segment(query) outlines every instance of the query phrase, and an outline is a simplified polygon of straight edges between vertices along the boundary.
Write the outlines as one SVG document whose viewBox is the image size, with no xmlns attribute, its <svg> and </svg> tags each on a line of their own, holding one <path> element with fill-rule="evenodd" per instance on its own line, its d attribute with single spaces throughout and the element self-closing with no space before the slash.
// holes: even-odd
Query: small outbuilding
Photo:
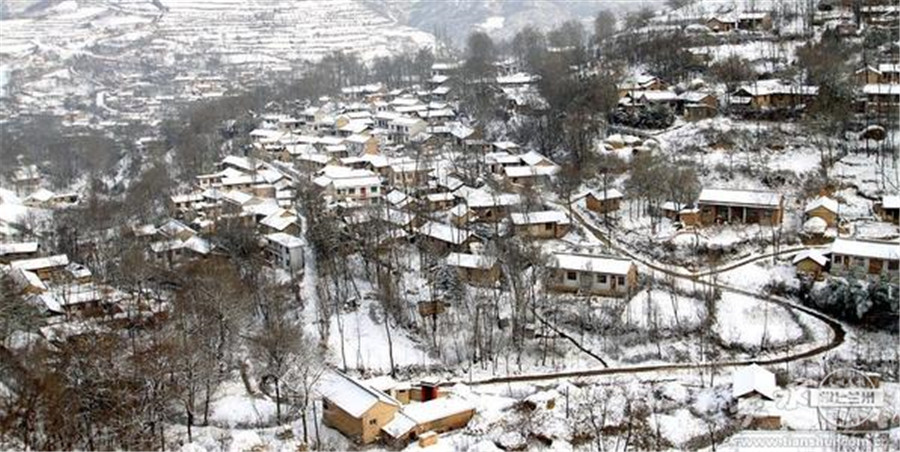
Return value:
<svg viewBox="0 0 900 452">
<path fill-rule="evenodd" d="M 820 196 L 807 204 L 804 211 L 807 218 L 819 218 L 823 219 L 828 227 L 832 227 L 836 225 L 838 218 L 838 202 L 830 197 Z"/>
<path fill-rule="evenodd" d="M 811 277 L 818 280 L 822 279 L 828 263 L 828 258 L 821 252 L 817 250 L 806 250 L 799 253 L 793 258 L 792 263 L 795 267 L 797 274 Z"/>
</svg>

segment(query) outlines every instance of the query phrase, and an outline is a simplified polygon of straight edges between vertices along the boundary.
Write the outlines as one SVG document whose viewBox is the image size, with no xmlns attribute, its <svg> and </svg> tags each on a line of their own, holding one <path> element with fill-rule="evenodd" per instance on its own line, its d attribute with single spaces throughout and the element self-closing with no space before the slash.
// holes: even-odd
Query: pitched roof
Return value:
<svg viewBox="0 0 900 452">
<path fill-rule="evenodd" d="M 334 371 L 323 376 L 320 383 L 320 393 L 337 407 L 356 418 L 361 418 L 365 413 L 379 402 L 398 407 L 402 405 L 397 400 L 339 371 Z"/>
<path fill-rule="evenodd" d="M 63 267 L 69 264 L 69 260 L 66 254 L 37 258 L 12 261 L 10 264 L 10 268 L 15 269 L 20 269 L 28 271 L 32 271 L 56 267 Z"/>
<path fill-rule="evenodd" d="M 4 243 L 0 244 L 0 256 L 15 254 L 33 253 L 37 252 L 39 246 L 38 242 L 23 242 L 21 243 Z"/>
<path fill-rule="evenodd" d="M 703 204 L 718 204 L 753 207 L 777 207 L 781 205 L 782 195 L 778 193 L 766 191 L 742 190 L 720 189 L 708 189 L 704 188 L 701 192 L 699 198 L 698 203 Z"/>
<path fill-rule="evenodd" d="M 816 250 L 805 250 L 796 254 L 792 261 L 793 265 L 805 260 L 809 259 L 817 263 L 818 265 L 823 266 L 828 262 L 828 258 L 820 251 Z"/>
<path fill-rule="evenodd" d="M 805 212 L 807 213 L 820 207 L 823 207 L 829 211 L 834 213 L 838 213 L 838 202 L 832 198 L 821 196 L 808 203 L 805 208 Z"/>
<path fill-rule="evenodd" d="M 843 255 L 890 260 L 900 260 L 900 243 L 896 242 L 879 241 L 857 240 L 837 238 L 832 244 L 829 253 Z"/>
<path fill-rule="evenodd" d="M 756 393 L 774 401 L 776 388 L 775 375 L 769 371 L 756 364 L 740 368 L 733 373 L 732 386 L 732 397 L 737 398 Z"/>
<path fill-rule="evenodd" d="M 601 273 L 617 275 L 626 275 L 634 265 L 631 260 L 608 256 L 598 256 L 578 254 L 560 253 L 556 253 L 550 261 L 548 265 L 552 268 L 565 270 L 582 271 L 594 273 Z"/>
<path fill-rule="evenodd" d="M 439 398 L 420 403 L 413 403 L 404 406 L 391 421 L 381 429 L 394 438 L 402 436 L 418 425 L 426 425 L 438 420 L 476 409 L 473 404 L 463 399 L 451 396 Z"/>
<path fill-rule="evenodd" d="M 460 245 L 470 238 L 471 234 L 469 231 L 463 230 L 447 224 L 430 221 L 418 228 L 418 233 L 425 236 L 456 245 Z"/>
<path fill-rule="evenodd" d="M 620 191 L 614 188 L 610 188 L 606 190 L 594 190 L 588 193 L 596 199 L 603 201 L 606 200 L 623 198 L 624 196 Z"/>
<path fill-rule="evenodd" d="M 496 258 L 484 255 L 461 253 L 450 253 L 445 260 L 445 262 L 448 266 L 465 268 L 480 269 L 491 269 L 497 262 Z"/>
<path fill-rule="evenodd" d="M 885 195 L 882 199 L 882 208 L 891 209 L 896 209 L 900 208 L 900 195 Z"/>
<path fill-rule="evenodd" d="M 510 214 L 510 218 L 515 225 L 528 225 L 549 223 L 566 224 L 570 223 L 568 216 L 563 212 L 555 210 L 549 210 L 545 211 L 540 211 L 521 213 L 514 213 Z"/>
<path fill-rule="evenodd" d="M 281 232 L 276 232 L 264 236 L 267 240 L 271 242 L 276 243 L 287 248 L 292 248 L 299 247 L 303 245 L 303 241 L 298 237 Z"/>
</svg>

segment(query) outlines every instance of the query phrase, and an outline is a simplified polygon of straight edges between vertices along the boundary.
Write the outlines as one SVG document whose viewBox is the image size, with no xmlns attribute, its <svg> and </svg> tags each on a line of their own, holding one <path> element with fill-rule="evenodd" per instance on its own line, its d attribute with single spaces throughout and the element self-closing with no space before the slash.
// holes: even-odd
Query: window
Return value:
<svg viewBox="0 0 900 452">
<path fill-rule="evenodd" d="M 572 281 L 578 280 L 577 279 L 577 273 L 573 271 L 569 271 L 568 273 L 567 271 L 567 280 Z"/>
<path fill-rule="evenodd" d="M 625 280 L 624 276 L 619 276 L 617 281 L 618 285 L 625 285 Z"/>
<path fill-rule="evenodd" d="M 376 185 L 375 187 L 371 187 L 371 192 L 374 193 L 378 193 L 378 188 Z"/>
<path fill-rule="evenodd" d="M 376 425 L 377 419 L 370 419 L 368 423 L 370 424 L 368 425 Z"/>
<path fill-rule="evenodd" d="M 607 282 L 607 276 L 605 275 L 597 275 L 597 282 L 600 284 L 606 284 Z"/>
<path fill-rule="evenodd" d="M 354 188 L 350 188 L 349 190 L 348 188 L 348 193 L 352 195 L 353 194 L 355 194 L 355 190 Z"/>
<path fill-rule="evenodd" d="M 546 223 L 545 226 L 545 230 L 552 230 L 553 228 L 553 224 L 551 223 Z"/>
</svg>

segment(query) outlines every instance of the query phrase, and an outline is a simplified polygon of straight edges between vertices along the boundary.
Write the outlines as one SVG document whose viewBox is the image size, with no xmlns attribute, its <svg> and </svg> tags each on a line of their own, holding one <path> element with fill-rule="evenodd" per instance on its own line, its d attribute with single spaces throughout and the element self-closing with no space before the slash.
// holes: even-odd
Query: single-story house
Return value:
<svg viewBox="0 0 900 452">
<path fill-rule="evenodd" d="M 738 415 L 749 420 L 748 428 L 755 429 L 779 429 L 781 424 L 780 416 L 772 405 L 778 388 L 776 382 L 775 375 L 771 372 L 756 364 L 739 368 L 732 374 L 732 396 L 737 402 Z"/>
<path fill-rule="evenodd" d="M 501 271 L 498 261 L 494 258 L 486 255 L 459 253 L 450 253 L 445 260 L 446 265 L 457 269 L 460 279 L 472 285 L 487 286 L 492 286 L 499 280 Z"/>
<path fill-rule="evenodd" d="M 896 242 L 860 240 L 838 238 L 832 244 L 830 249 L 826 254 L 830 255 L 832 264 L 831 271 L 837 273 L 857 272 L 864 276 L 887 276 L 893 281 L 900 279 L 900 243 Z"/>
<path fill-rule="evenodd" d="M 320 391 L 323 396 L 322 402 L 323 410 L 323 424 L 337 430 L 358 443 L 363 444 L 370 444 L 382 438 L 382 428 L 390 423 L 401 408 L 401 403 L 392 397 L 338 371 L 334 371 L 323 378 Z"/>
<path fill-rule="evenodd" d="M 608 256 L 600 256 L 579 254 L 557 253 L 547 262 L 551 272 L 548 285 L 550 289 L 562 292 L 582 292 L 593 295 L 622 296 L 632 293 L 637 286 L 637 268 L 631 260 Z"/>
<path fill-rule="evenodd" d="M 10 243 L 0 243 L 0 263 L 6 264 L 12 261 L 18 260 L 29 259 L 37 256 L 40 247 L 39 243 L 35 241 L 30 242 Z"/>
<path fill-rule="evenodd" d="M 495 222 L 499 221 L 506 216 L 510 208 L 520 203 L 520 199 L 519 195 L 506 193 L 494 193 L 483 190 L 473 190 L 467 194 L 465 204 L 475 215 L 478 221 L 489 222 Z"/>
<path fill-rule="evenodd" d="M 590 210 L 602 214 L 619 210 L 621 201 L 625 197 L 619 190 L 612 188 L 604 190 L 593 190 L 588 193 L 586 199 L 586 207 Z"/>
<path fill-rule="evenodd" d="M 514 226 L 515 234 L 520 235 L 538 238 L 561 238 L 568 232 L 571 224 L 569 217 L 566 213 L 555 210 L 548 210 L 546 211 L 541 211 L 521 213 L 514 213 L 510 214 L 510 218 Z"/>
<path fill-rule="evenodd" d="M 805 106 L 815 99 L 818 94 L 818 86 L 796 85 L 784 83 L 779 80 L 762 80 L 739 87 L 731 96 L 731 102 L 733 107 L 748 107 L 754 110 L 792 108 L 799 108 Z"/>
<path fill-rule="evenodd" d="M 471 232 L 446 224 L 429 221 L 416 229 L 417 234 L 423 244 L 431 250 L 442 254 L 452 251 L 462 251 L 474 238 Z"/>
<path fill-rule="evenodd" d="M 471 403 L 460 398 L 450 396 L 435 399 L 420 403 L 412 403 L 403 407 L 382 430 L 386 441 L 394 447 L 405 447 L 408 443 L 428 434 L 443 433 L 465 427 L 475 414 L 475 408 Z"/>
<path fill-rule="evenodd" d="M 804 211 L 807 218 L 819 218 L 823 219 L 828 227 L 832 227 L 836 225 L 838 218 L 838 202 L 831 198 L 822 196 L 815 199 L 807 204 Z"/>
<path fill-rule="evenodd" d="M 64 270 L 69 264 L 68 255 L 62 254 L 51 256 L 11 261 L 9 265 L 11 270 L 22 270 L 34 273 L 42 280 L 49 280 L 58 272 Z"/>
<path fill-rule="evenodd" d="M 797 274 L 809 276 L 815 279 L 821 279 L 828 264 L 828 258 L 821 252 L 817 250 L 807 250 L 799 252 L 792 260 L 792 263 L 795 267 Z"/>
<path fill-rule="evenodd" d="M 725 222 L 759 223 L 765 225 L 781 224 L 783 213 L 783 195 L 774 192 L 747 190 L 715 189 L 703 189 L 700 194 L 698 204 L 702 224 L 707 225 Z"/>
</svg>

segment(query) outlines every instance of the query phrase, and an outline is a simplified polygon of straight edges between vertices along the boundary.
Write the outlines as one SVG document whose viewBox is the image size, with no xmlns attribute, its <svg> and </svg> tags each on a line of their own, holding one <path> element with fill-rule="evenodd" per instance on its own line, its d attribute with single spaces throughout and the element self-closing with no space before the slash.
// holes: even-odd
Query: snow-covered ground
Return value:
<svg viewBox="0 0 900 452">
<path fill-rule="evenodd" d="M 716 303 L 716 319 L 714 330 L 726 345 L 749 349 L 760 348 L 764 343 L 766 347 L 775 347 L 803 339 L 804 333 L 793 316 L 788 313 L 783 307 L 742 295 L 729 292 L 724 292 L 721 300 Z"/>
</svg>

